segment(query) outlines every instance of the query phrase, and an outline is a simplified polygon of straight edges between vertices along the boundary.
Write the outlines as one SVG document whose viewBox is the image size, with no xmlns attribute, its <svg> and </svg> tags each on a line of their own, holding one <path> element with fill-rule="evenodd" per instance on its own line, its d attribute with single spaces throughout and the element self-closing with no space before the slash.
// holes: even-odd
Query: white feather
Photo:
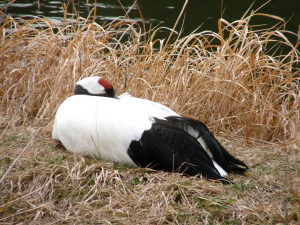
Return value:
<svg viewBox="0 0 300 225">
<path fill-rule="evenodd" d="M 220 174 L 220 175 L 224 177 L 229 175 L 227 173 L 213 158 L 212 160 L 214 165 Z"/>
<path fill-rule="evenodd" d="M 127 149 L 132 140 L 139 140 L 143 132 L 151 128 L 152 122 L 152 117 L 163 119 L 167 116 L 179 116 L 170 109 L 160 104 L 146 100 L 132 97 L 128 94 L 122 94 L 119 99 L 82 95 L 76 95 L 69 98 L 61 104 L 56 114 L 52 137 L 60 140 L 69 151 L 80 154 L 91 154 L 98 158 L 100 157 L 107 160 L 118 161 L 133 163 L 127 153 Z"/>
<path fill-rule="evenodd" d="M 220 175 L 224 177 L 224 176 L 228 176 L 227 172 L 213 159 L 213 156 L 211 152 L 206 143 L 202 137 L 199 137 L 197 140 L 204 149 L 212 159 L 214 165 L 220 174 Z"/>
</svg>

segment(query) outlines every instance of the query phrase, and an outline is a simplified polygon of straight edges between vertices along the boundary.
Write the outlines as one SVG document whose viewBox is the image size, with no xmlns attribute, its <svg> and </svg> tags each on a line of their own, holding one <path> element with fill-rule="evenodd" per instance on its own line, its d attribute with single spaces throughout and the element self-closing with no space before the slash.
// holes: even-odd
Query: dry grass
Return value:
<svg viewBox="0 0 300 225">
<path fill-rule="evenodd" d="M 219 138 L 230 151 L 248 164 L 251 169 L 245 176 L 235 175 L 230 175 L 230 179 L 236 183 L 232 185 L 224 185 L 192 177 L 184 177 L 178 174 L 159 172 L 146 169 L 129 167 L 125 165 L 104 161 L 98 161 L 94 159 L 75 155 L 54 147 L 55 143 L 47 133 L 41 133 L 35 140 L 31 148 L 26 151 L 1 186 L 0 223 L 12 224 L 24 222 L 35 224 L 65 223 L 148 224 L 251 224 L 299 223 L 299 206 L 300 200 L 299 191 L 300 183 L 299 150 L 289 149 L 286 155 L 279 146 L 263 145 L 248 147 L 245 142 L 236 137 L 234 146 L 232 141 L 226 142 L 223 138 Z M 33 127 L 24 128 L 16 127 L 14 131 L 8 130 L 0 147 L 1 155 L 1 171 L 6 171 L 28 142 L 37 129 Z"/>
<path fill-rule="evenodd" d="M 156 30 L 144 34 L 135 22 L 116 22 L 103 26 L 84 19 L 73 23 L 55 24 L 46 19 L 23 20 L 6 17 L 1 27 L 0 52 L 0 173 L 3 180 L 0 191 L 0 223 L 92 223 L 191 224 L 224 224 L 299 223 L 300 154 L 299 83 L 300 72 L 298 68 L 299 57 L 298 44 L 289 43 L 282 30 L 284 22 L 280 20 L 274 27 L 259 30 L 250 23 L 252 17 L 260 15 L 252 14 L 231 24 L 223 20 L 219 21 L 219 34 L 207 31 L 195 33 L 166 45 L 165 41 L 153 39 Z M 179 174 L 163 173 L 70 154 L 64 150 L 55 147 L 56 143 L 50 138 L 54 115 L 59 104 L 72 94 L 75 82 L 84 77 L 100 75 L 111 82 L 119 93 L 126 91 L 135 96 L 161 102 L 182 115 L 204 121 L 227 149 L 251 167 L 246 176 L 230 175 L 235 184 L 226 186 L 192 177 L 183 177 Z M 44 128 L 12 168 L 12 164 L 40 127 Z M 269 48 L 275 49 L 284 44 L 289 49 L 287 55 L 268 53 Z M 11 172 L 4 176 L 11 166 Z"/>
</svg>

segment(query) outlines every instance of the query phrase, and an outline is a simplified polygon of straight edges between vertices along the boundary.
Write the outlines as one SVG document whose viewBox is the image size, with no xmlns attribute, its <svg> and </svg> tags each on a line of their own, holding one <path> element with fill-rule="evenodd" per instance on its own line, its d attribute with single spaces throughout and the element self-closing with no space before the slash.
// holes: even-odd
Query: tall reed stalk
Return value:
<svg viewBox="0 0 300 225">
<path fill-rule="evenodd" d="M 0 45 L 0 111 L 22 124 L 32 120 L 37 124 L 49 124 L 61 102 L 71 95 L 76 81 L 89 76 L 102 76 L 114 85 L 119 94 L 126 91 L 137 97 L 149 99 L 166 105 L 182 115 L 199 119 L 206 123 L 214 133 L 222 132 L 243 137 L 248 140 L 255 139 L 273 142 L 287 140 L 296 144 L 299 139 L 299 64 L 298 42 L 294 46 L 285 36 L 286 31 L 281 30 L 285 21 L 279 21 L 279 25 L 266 29 L 258 29 L 250 25 L 252 17 L 268 15 L 252 14 L 230 24 L 223 19 L 219 20 L 219 33 L 208 31 L 196 32 L 165 46 L 163 40 L 157 40 L 153 37 L 158 30 L 153 30 L 149 38 L 145 40 L 145 34 L 135 22 L 121 22 L 115 21 L 105 26 L 81 18 L 77 24 L 56 24 L 45 18 L 26 20 L 19 18 L 6 17 L 0 30 L 2 35 Z M 277 51 L 282 45 L 290 50 L 284 56 Z"/>
</svg>

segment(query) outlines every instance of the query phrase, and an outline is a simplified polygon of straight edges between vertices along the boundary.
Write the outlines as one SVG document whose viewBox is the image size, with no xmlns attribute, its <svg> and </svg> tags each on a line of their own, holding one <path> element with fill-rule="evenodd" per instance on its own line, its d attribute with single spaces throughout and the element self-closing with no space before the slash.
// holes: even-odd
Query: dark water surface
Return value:
<svg viewBox="0 0 300 225">
<path fill-rule="evenodd" d="M 182 36 L 188 35 L 201 25 L 198 31 L 211 30 L 217 32 L 218 30 L 217 22 L 221 17 L 230 22 L 240 19 L 251 5 L 254 0 L 224 0 L 222 5 L 222 0 L 189 0 L 184 13 L 176 29 L 179 32 L 183 28 Z M 147 27 L 147 31 L 151 27 L 159 25 L 165 27 L 174 28 L 173 27 L 184 4 L 185 0 L 138 0 L 137 2 L 145 20 Z M 45 16 L 54 21 L 60 22 L 63 17 L 62 3 L 68 4 L 68 0 L 49 0 L 18 0 L 3 11 L 10 16 Z M 257 12 L 275 15 L 288 21 L 286 29 L 297 33 L 300 25 L 300 0 L 273 0 Z M 101 25 L 117 18 L 125 15 L 124 10 L 117 0 L 97 0 L 97 15 L 96 22 Z M 86 18 L 95 5 L 95 0 L 71 0 L 68 10 L 69 16 L 74 15 L 74 11 L 72 2 L 74 2 L 76 10 L 79 10 L 81 17 Z M 134 21 L 140 19 L 139 13 L 132 0 L 120 0 L 126 11 L 132 8 L 129 14 L 130 19 Z M 277 23 L 278 21 L 273 19 L 256 16 L 251 20 L 251 24 L 265 24 L 268 28 Z M 257 0 L 250 9 L 255 10 L 264 4 L 266 0 Z M 161 30 L 156 37 L 162 39 L 168 37 L 169 30 Z M 294 45 L 297 39 L 291 35 L 287 35 Z M 6 3 L 1 3 L 0 8 L 4 7 Z M 221 11 L 225 12 L 221 16 Z"/>
</svg>

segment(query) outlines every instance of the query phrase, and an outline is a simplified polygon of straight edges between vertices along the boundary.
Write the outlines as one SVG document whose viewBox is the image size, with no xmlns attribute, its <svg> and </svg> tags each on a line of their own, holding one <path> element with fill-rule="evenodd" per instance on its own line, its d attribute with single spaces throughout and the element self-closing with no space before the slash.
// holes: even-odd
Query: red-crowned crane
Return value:
<svg viewBox="0 0 300 225">
<path fill-rule="evenodd" d="M 189 118 L 182 117 L 164 105 L 151 101 L 133 97 L 126 93 L 117 97 L 112 85 L 101 77 L 89 77 L 77 82 L 74 91 L 75 95 L 68 98 L 60 105 L 57 111 L 53 128 L 52 137 L 62 142 L 65 148 L 71 152 L 79 154 L 92 155 L 107 160 L 128 163 L 143 167 L 172 172 L 180 172 L 189 175 L 201 175 L 208 179 L 220 180 L 225 183 L 231 183 L 224 176 L 231 172 L 244 173 L 248 168 L 246 164 L 232 156 L 215 138 L 202 122 Z"/>
</svg>

